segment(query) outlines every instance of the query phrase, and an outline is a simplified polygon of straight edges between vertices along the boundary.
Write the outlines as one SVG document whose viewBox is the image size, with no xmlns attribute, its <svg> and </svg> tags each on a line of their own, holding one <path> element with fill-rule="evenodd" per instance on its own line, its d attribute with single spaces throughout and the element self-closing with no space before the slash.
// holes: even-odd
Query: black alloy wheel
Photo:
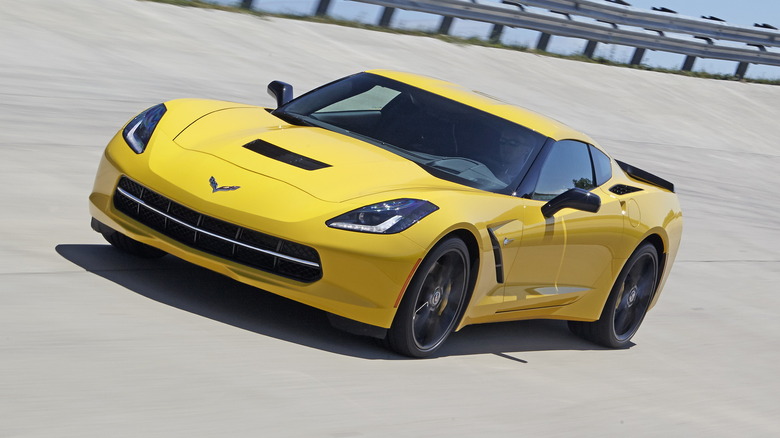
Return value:
<svg viewBox="0 0 780 438">
<path fill-rule="evenodd" d="M 467 293 L 470 268 L 468 250 L 464 242 L 457 238 L 450 238 L 438 244 L 425 258 L 419 267 L 408 287 L 387 337 L 387 342 L 392 349 L 401 354 L 413 357 L 428 357 L 440 347 L 455 327 L 461 315 Z"/>
<path fill-rule="evenodd" d="M 647 312 L 657 286 L 659 264 L 657 250 L 651 243 L 645 243 L 636 250 L 629 259 L 618 277 L 602 312 L 600 319 L 594 322 L 569 321 L 569 327 L 573 333 L 593 342 L 610 348 L 626 348 L 631 345 L 630 340 L 638 330 Z"/>
</svg>

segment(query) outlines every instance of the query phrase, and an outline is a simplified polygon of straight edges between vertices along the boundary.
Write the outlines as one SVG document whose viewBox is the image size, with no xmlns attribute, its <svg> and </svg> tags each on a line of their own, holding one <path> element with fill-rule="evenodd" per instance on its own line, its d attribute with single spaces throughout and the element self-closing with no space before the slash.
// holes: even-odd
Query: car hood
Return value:
<svg viewBox="0 0 780 438">
<path fill-rule="evenodd" d="M 291 125 L 272 115 L 265 108 L 251 107 L 235 107 L 218 110 L 204 115 L 181 131 L 173 140 L 182 148 L 209 154 L 249 171 L 284 182 L 325 201 L 340 202 L 372 194 L 400 189 L 458 188 L 456 184 L 433 177 L 413 162 L 376 146 L 348 136 L 317 127 Z"/>
</svg>

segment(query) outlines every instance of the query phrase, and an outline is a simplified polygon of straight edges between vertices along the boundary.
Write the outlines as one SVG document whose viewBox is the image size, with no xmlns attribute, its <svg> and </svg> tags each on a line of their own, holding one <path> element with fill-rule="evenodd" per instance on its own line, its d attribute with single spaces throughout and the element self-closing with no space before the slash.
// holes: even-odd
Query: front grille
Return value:
<svg viewBox="0 0 780 438">
<path fill-rule="evenodd" d="M 173 239 L 199 250 L 258 269 L 303 282 L 314 282 L 322 277 L 319 255 L 314 248 L 249 229 L 199 213 L 153 191 L 123 176 L 120 180 L 113 198 L 115 208 L 145 225 Z"/>
</svg>

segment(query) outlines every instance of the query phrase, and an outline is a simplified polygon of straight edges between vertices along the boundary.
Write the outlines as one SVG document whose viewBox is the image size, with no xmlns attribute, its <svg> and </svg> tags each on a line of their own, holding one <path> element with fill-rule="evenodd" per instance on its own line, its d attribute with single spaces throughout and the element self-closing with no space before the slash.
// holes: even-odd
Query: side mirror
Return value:
<svg viewBox="0 0 780 438">
<path fill-rule="evenodd" d="M 268 86 L 267 90 L 269 94 L 276 99 L 277 108 L 283 105 L 293 99 L 293 89 L 292 85 L 284 82 L 278 81 L 272 81 Z"/>
<path fill-rule="evenodd" d="M 541 211 L 544 217 L 548 218 L 552 216 L 562 209 L 568 208 L 595 213 L 600 209 L 601 201 L 599 196 L 583 189 L 579 188 L 573 188 L 557 196 L 542 206 Z"/>
</svg>

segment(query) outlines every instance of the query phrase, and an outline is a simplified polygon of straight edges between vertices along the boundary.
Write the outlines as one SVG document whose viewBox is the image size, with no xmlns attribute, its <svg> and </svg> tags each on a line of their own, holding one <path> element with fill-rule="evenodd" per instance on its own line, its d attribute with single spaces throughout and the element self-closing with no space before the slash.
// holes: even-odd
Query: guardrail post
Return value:
<svg viewBox="0 0 780 438">
<path fill-rule="evenodd" d="M 454 20 L 453 17 L 449 16 L 444 16 L 441 21 L 438 33 L 441 34 L 447 35 L 449 32 L 452 24 Z"/>
<path fill-rule="evenodd" d="M 693 67 L 696 57 L 692 55 L 687 56 L 682 68 L 682 71 L 692 71 Z M 703 40 L 709 45 L 714 45 L 712 38 L 700 36 L 694 36 L 694 38 Z"/>
<path fill-rule="evenodd" d="M 389 7 L 385 7 L 385 8 L 380 19 L 379 24 L 380 27 L 389 27 L 393 15 L 395 11 L 395 8 Z"/>
<path fill-rule="evenodd" d="M 320 1 L 317 8 L 315 12 L 315 16 L 325 16 L 327 15 L 329 6 L 330 6 L 331 0 L 320 0 Z"/>
<path fill-rule="evenodd" d="M 251 10 L 253 5 L 254 0 L 242 0 L 241 7 L 242 8 Z"/>
<path fill-rule="evenodd" d="M 499 24 L 494 24 L 492 28 L 490 33 L 489 40 L 491 42 L 500 42 L 502 33 L 504 28 L 504 26 Z"/>
<path fill-rule="evenodd" d="M 743 79 L 747 71 L 749 64 L 750 63 L 744 62 L 740 62 L 737 67 L 735 74 L 735 77 L 739 79 Z"/>
<path fill-rule="evenodd" d="M 640 65 L 645 54 L 646 50 L 645 48 L 636 48 L 630 62 L 630 65 Z"/>
<path fill-rule="evenodd" d="M 748 62 L 739 62 L 735 75 L 739 80 L 743 79 L 747 71 L 749 64 Z M 766 52 L 767 50 L 765 46 L 760 44 L 747 44 L 750 46 L 756 47 L 759 51 Z M 764 24 L 768 27 L 769 25 Z"/>
<path fill-rule="evenodd" d="M 588 58 L 593 58 L 598 42 L 591 40 L 589 40 L 583 53 L 583 55 L 587 57 Z"/>
<path fill-rule="evenodd" d="M 691 71 L 693 68 L 696 58 L 696 56 L 691 55 L 687 55 L 685 60 L 681 69 L 683 71 Z"/>
<path fill-rule="evenodd" d="M 537 43 L 536 49 L 542 51 L 546 51 L 551 37 L 550 33 L 542 32 L 539 37 L 539 39 Z"/>
</svg>

